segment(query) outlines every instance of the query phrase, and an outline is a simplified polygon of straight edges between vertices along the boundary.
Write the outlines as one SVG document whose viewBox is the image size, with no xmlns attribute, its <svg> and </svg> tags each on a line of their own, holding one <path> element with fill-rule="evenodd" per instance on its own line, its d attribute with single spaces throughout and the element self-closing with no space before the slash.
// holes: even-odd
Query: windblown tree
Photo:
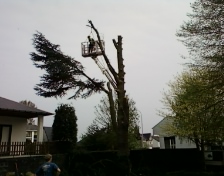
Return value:
<svg viewBox="0 0 224 176">
<path fill-rule="evenodd" d="M 169 84 L 170 90 L 164 94 L 163 103 L 166 109 L 166 110 L 161 113 L 162 116 L 168 119 L 170 123 L 164 127 L 164 133 L 177 136 L 193 141 L 196 145 L 198 149 L 204 150 L 204 146 L 209 145 L 216 145 L 221 143 L 224 139 L 224 128 L 223 130 L 224 122 L 224 114 L 223 103 L 216 103 L 222 101 L 222 97 L 216 96 L 219 90 L 215 88 L 207 90 L 207 87 L 210 87 L 208 79 L 208 73 L 203 70 L 194 69 L 183 73 L 177 77 L 175 81 Z"/>
<path fill-rule="evenodd" d="M 18 103 L 20 103 L 33 108 L 37 108 L 35 104 L 30 101 L 26 100 L 23 100 Z M 33 118 L 29 118 L 28 120 L 27 118 L 27 124 L 30 125 L 35 125 L 35 120 Z"/>
<path fill-rule="evenodd" d="M 77 116 L 76 116 L 74 107 L 71 106 L 67 104 L 61 104 L 55 111 L 55 115 L 53 124 L 52 129 L 52 137 L 54 141 L 70 141 L 75 147 L 75 145 L 77 141 L 77 125 L 76 120 L 77 122 Z"/>
<path fill-rule="evenodd" d="M 102 150 L 102 145 L 104 150 L 112 149 L 116 149 L 117 148 L 116 137 L 115 131 L 113 131 L 111 116 L 110 111 L 110 105 L 108 97 L 103 97 L 101 100 L 99 105 L 95 107 L 95 114 L 96 116 L 92 124 L 87 128 L 87 132 L 83 135 L 82 139 L 84 148 L 86 146 L 88 149 L 93 150 Z M 130 149 L 139 148 L 140 146 L 140 142 L 139 136 L 140 138 L 139 129 L 139 116 L 138 111 L 135 105 L 136 103 L 132 100 L 134 99 L 129 99 L 129 126 L 128 133 L 129 147 Z M 117 112 L 118 103 L 116 99 L 114 100 L 115 104 L 115 109 Z"/>
<path fill-rule="evenodd" d="M 95 32 L 97 36 L 98 42 L 102 55 L 111 74 L 114 80 L 114 84 L 117 98 L 118 98 L 118 108 L 116 113 L 114 107 L 113 96 L 113 92 L 108 81 L 106 88 L 104 84 L 106 82 L 92 78 L 85 74 L 84 69 L 81 63 L 75 60 L 71 57 L 64 54 L 60 49 L 59 45 L 53 44 L 45 38 L 42 34 L 38 32 L 35 35 L 34 33 L 33 44 L 37 52 L 31 52 L 31 59 L 36 67 L 45 70 L 46 72 L 41 78 L 41 82 L 36 85 L 35 89 L 38 95 L 46 97 L 61 97 L 67 94 L 68 90 L 72 90 L 76 93 L 70 98 L 86 98 L 95 93 L 103 92 L 107 94 L 109 98 L 110 103 L 110 107 L 113 130 L 116 131 L 116 135 L 118 147 L 118 155 L 121 160 L 124 161 L 124 167 L 121 167 L 126 174 L 130 171 L 128 161 L 129 154 L 128 139 L 129 113 L 128 100 L 126 96 L 125 83 L 125 76 L 122 49 L 122 36 L 118 36 L 118 40 L 112 39 L 113 43 L 117 52 L 117 56 L 118 72 L 114 69 L 109 60 L 102 45 L 100 36 L 98 31 L 93 24 L 92 21 L 89 21 L 89 25 Z M 117 113 L 117 123 L 115 123 L 116 117 Z"/>
</svg>

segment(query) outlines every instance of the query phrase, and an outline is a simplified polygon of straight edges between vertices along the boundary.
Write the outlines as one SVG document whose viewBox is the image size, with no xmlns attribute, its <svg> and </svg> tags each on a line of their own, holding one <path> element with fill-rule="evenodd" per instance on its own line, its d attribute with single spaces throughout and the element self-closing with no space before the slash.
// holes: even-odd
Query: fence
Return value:
<svg viewBox="0 0 224 176">
<path fill-rule="evenodd" d="M 1 142 L 0 145 L 0 156 L 11 156 L 30 155 L 42 155 L 48 153 L 56 154 L 59 153 L 63 153 L 63 148 L 67 150 L 69 146 L 70 147 L 71 147 L 70 143 L 66 141 L 58 141 L 56 142 L 36 142 L 32 143 L 28 142 Z"/>
</svg>

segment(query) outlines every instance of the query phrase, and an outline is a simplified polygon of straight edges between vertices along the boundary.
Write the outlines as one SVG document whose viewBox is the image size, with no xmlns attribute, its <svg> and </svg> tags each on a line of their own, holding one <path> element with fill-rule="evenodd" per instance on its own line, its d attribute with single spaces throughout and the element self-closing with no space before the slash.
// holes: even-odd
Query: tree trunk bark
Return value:
<svg viewBox="0 0 224 176">
<path fill-rule="evenodd" d="M 117 117 L 118 127 L 118 134 L 117 132 L 118 140 L 118 156 L 120 160 L 120 167 L 122 168 L 121 172 L 123 172 L 120 174 L 129 175 L 130 171 L 129 154 L 128 137 L 129 117 L 129 110 L 128 101 L 125 94 L 126 94 L 125 87 L 124 88 L 125 82 L 125 78 L 124 80 L 125 75 L 124 68 L 122 53 L 122 37 L 118 35 L 118 41 L 116 47 L 117 51 L 118 67 L 118 78 L 117 87 L 118 107 Z"/>
<path fill-rule="evenodd" d="M 118 68 L 118 81 L 117 86 L 118 92 L 117 90 L 118 102 L 118 115 L 117 119 L 118 123 L 118 133 L 119 139 L 120 137 L 118 148 L 119 146 L 119 152 L 118 152 L 120 156 L 125 155 L 123 156 L 127 156 L 129 155 L 128 142 L 128 118 L 127 110 L 126 108 L 128 107 L 125 95 L 126 92 L 124 87 L 125 81 L 124 76 L 125 76 L 123 60 L 122 53 L 122 37 L 120 36 L 118 36 L 117 50 Z"/>
</svg>

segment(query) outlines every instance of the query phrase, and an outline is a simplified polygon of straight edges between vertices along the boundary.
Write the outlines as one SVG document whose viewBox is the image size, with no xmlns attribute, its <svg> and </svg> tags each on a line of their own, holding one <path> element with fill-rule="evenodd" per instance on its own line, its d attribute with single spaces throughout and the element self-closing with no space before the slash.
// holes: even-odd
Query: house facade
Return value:
<svg viewBox="0 0 224 176">
<path fill-rule="evenodd" d="M 152 128 L 153 130 L 153 135 L 155 135 L 159 137 L 160 149 L 175 149 L 192 148 L 196 148 L 196 144 L 186 139 L 181 139 L 177 136 L 173 135 L 167 135 L 164 129 L 170 123 L 172 123 L 170 119 L 166 118 L 164 118 Z"/>
<path fill-rule="evenodd" d="M 26 125 L 26 142 L 37 142 L 37 140 L 38 126 L 36 125 Z M 51 142 L 52 140 L 52 127 L 43 127 L 43 142 Z"/>
<path fill-rule="evenodd" d="M 160 146 L 159 137 L 157 136 L 152 136 L 151 133 L 142 133 L 144 134 L 140 134 L 142 141 L 142 147 L 144 148 L 151 149 L 156 148 L 160 148 Z"/>
<path fill-rule="evenodd" d="M 37 140 L 37 141 L 42 142 L 43 140 L 43 120 L 44 116 L 54 115 L 53 114 L 45 111 L 40 110 L 35 108 L 29 107 L 20 103 L 1 97 L 0 98 L 0 143 L 5 142 L 9 142 L 7 143 L 14 142 L 24 142 L 26 141 L 26 137 L 27 119 L 30 118 L 38 118 Z"/>
</svg>

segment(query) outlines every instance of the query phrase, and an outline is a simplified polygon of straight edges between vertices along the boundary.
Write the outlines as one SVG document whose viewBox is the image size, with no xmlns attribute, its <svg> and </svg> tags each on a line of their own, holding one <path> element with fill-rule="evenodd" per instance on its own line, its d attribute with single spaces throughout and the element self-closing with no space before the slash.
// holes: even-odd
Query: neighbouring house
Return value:
<svg viewBox="0 0 224 176">
<path fill-rule="evenodd" d="M 1 97 L 0 98 L 0 143 L 5 142 L 24 142 L 26 141 L 26 137 L 27 119 L 30 118 L 38 118 L 37 133 L 37 141 L 42 143 L 43 139 L 43 131 L 44 133 L 43 126 L 43 122 L 44 116 L 54 115 L 52 113 L 44 111 L 39 109 L 33 108 L 17 102 Z"/>
<path fill-rule="evenodd" d="M 164 129 L 164 127 L 170 123 L 172 122 L 167 118 L 164 118 L 152 128 L 153 130 L 153 134 L 154 136 L 158 136 L 159 138 L 160 145 L 160 149 L 172 149 L 189 148 L 196 148 L 196 144 L 186 139 L 181 139 L 177 136 L 173 135 L 167 135 Z"/>
<path fill-rule="evenodd" d="M 140 134 L 142 141 L 142 147 L 145 148 L 151 149 L 155 148 L 159 148 L 160 146 L 159 140 L 158 136 L 152 136 L 151 133 L 142 133 L 144 134 Z"/>
<path fill-rule="evenodd" d="M 29 142 L 27 141 L 33 142 L 37 142 L 37 136 L 38 126 L 36 125 L 27 125 L 26 128 L 26 141 Z M 51 142 L 52 140 L 52 127 L 43 127 L 43 142 Z"/>
</svg>

